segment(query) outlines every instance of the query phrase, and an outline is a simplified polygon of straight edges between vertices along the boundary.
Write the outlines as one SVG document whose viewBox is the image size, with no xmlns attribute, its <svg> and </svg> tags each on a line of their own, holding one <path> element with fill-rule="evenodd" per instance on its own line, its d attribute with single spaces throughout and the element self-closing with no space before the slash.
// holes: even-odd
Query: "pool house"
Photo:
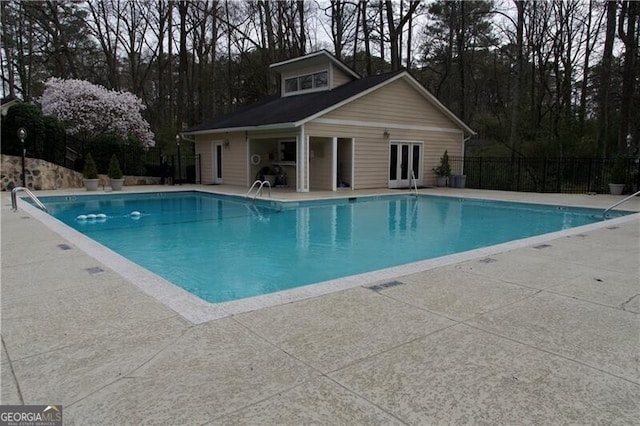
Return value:
<svg viewBox="0 0 640 426">
<path fill-rule="evenodd" d="M 400 188 L 435 185 L 435 175 L 431 169 L 437 166 L 444 151 L 454 156 L 463 156 L 465 141 L 475 133 L 441 103 L 405 70 L 363 78 L 328 52 L 321 51 L 270 65 L 270 69 L 280 76 L 280 92 L 207 123 L 186 130 L 182 136 L 194 140 L 196 153 L 201 159 L 199 180 L 204 184 L 229 184 L 249 187 L 256 179 L 267 180 L 274 186 L 287 187 L 302 193 L 317 190 Z"/>
</svg>

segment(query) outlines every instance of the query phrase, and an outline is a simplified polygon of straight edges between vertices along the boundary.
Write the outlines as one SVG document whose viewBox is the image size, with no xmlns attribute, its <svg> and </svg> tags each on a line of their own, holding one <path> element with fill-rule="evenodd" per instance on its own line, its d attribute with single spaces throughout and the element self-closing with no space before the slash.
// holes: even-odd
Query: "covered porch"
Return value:
<svg viewBox="0 0 640 426">
<path fill-rule="evenodd" d="M 355 138 L 335 135 L 330 137 L 305 134 L 303 126 L 292 132 L 264 133 L 247 133 L 247 156 L 248 172 L 247 181 L 249 185 L 258 179 L 269 181 L 272 187 L 293 189 L 297 192 L 322 191 L 335 191 L 340 188 L 349 188 L 354 189 L 354 150 Z"/>
</svg>

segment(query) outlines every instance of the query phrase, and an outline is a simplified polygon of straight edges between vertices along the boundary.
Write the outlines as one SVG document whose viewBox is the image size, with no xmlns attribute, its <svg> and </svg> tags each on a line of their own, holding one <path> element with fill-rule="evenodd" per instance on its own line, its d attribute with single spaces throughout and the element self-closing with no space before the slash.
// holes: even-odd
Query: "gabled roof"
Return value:
<svg viewBox="0 0 640 426">
<path fill-rule="evenodd" d="M 231 113 L 220 117 L 213 121 L 187 129 L 182 133 L 193 135 L 197 134 L 216 133 L 262 129 L 296 127 L 314 119 L 401 78 L 406 80 L 414 89 L 429 101 L 439 110 L 468 134 L 472 135 L 477 134 L 446 107 L 406 71 L 395 72 L 362 78 L 343 85 L 329 91 L 323 91 L 285 97 L 274 95 L 265 98 L 255 103 L 242 107 Z"/>
<path fill-rule="evenodd" d="M 274 95 L 270 96 L 248 106 L 242 107 L 231 113 L 221 117 L 211 122 L 187 129 L 184 133 L 191 134 L 203 133 L 215 130 L 242 130 L 272 125 L 276 127 L 293 127 L 305 119 L 353 97 L 399 74 L 399 72 L 374 76 L 356 80 L 338 87 L 330 91 L 323 91 L 285 97 Z"/>
<path fill-rule="evenodd" d="M 338 68 L 356 79 L 361 79 L 360 75 L 338 59 L 325 49 L 302 56 L 294 58 L 276 63 L 270 65 L 270 68 L 278 72 L 279 69 L 284 69 L 295 66 L 299 62 L 312 60 L 316 59 L 320 60 L 327 59 Z"/>
</svg>

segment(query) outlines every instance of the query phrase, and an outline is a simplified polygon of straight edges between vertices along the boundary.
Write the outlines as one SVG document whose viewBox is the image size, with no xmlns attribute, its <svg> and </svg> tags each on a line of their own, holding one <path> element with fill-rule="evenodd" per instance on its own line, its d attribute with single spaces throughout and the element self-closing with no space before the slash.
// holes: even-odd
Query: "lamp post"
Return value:
<svg viewBox="0 0 640 426">
<path fill-rule="evenodd" d="M 22 148 L 22 186 L 26 188 L 26 183 L 25 162 L 26 149 L 25 146 L 25 141 L 27 134 L 26 128 L 20 127 L 17 133 L 18 137 L 20 140 Z"/>
<path fill-rule="evenodd" d="M 181 183 L 181 161 L 180 144 L 181 138 L 180 134 L 177 134 L 176 137 L 177 152 L 178 160 L 178 178 L 179 182 L 177 183 Z"/>
</svg>

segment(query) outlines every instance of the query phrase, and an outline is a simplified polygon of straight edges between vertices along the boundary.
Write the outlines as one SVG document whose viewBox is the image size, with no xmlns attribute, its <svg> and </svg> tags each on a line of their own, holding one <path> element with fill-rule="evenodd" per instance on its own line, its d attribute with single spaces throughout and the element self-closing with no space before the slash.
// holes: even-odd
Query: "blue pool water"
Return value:
<svg viewBox="0 0 640 426">
<path fill-rule="evenodd" d="M 138 264 L 207 301 L 220 302 L 239 299 L 464 251 L 596 222 L 601 211 L 597 210 L 428 196 L 390 196 L 304 203 L 250 202 L 238 198 L 195 192 L 136 194 L 42 198 L 51 214 L 63 222 Z M 78 220 L 78 216 L 90 214 L 107 216 Z"/>
</svg>

